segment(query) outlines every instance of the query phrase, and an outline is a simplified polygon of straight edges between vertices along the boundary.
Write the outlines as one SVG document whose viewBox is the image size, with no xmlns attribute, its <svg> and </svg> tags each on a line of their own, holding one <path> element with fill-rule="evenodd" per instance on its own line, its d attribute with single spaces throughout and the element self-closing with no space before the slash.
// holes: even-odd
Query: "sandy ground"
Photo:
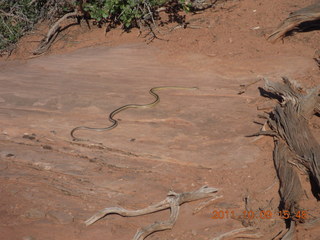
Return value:
<svg viewBox="0 0 320 240">
<path fill-rule="evenodd" d="M 271 239 L 286 228 L 285 222 L 276 215 L 279 206 L 278 183 L 272 160 L 273 140 L 269 137 L 248 138 L 244 136 L 259 131 L 260 126 L 253 121 L 264 122 L 256 116 L 272 108 L 275 102 L 262 97 L 258 89 L 262 82 L 252 85 L 244 94 L 239 95 L 240 85 L 254 82 L 260 76 L 279 81 L 281 76 L 292 77 L 308 87 L 319 84 L 319 69 L 313 58 L 319 46 L 320 31 L 298 33 L 274 44 L 267 42 L 265 37 L 291 12 L 315 1 L 277 1 L 243 0 L 226 2 L 199 14 L 186 16 L 193 28 L 177 28 L 168 33 L 167 28 L 173 29 L 175 24 L 162 28 L 164 40 L 156 40 L 149 44 L 134 30 L 129 34 L 117 29 L 105 35 L 104 31 L 93 27 L 90 31 L 85 24 L 67 29 L 46 55 L 34 58 L 30 53 L 37 45 L 43 25 L 36 32 L 25 37 L 11 57 L 0 61 L 0 233 L 2 239 L 22 240 L 59 239 L 131 239 L 138 228 L 169 217 L 169 211 L 133 218 L 111 215 L 86 228 L 84 221 L 99 210 L 106 207 L 121 206 L 130 209 L 139 209 L 163 200 L 170 189 L 177 192 L 192 191 L 204 185 L 218 188 L 222 197 L 197 213 L 192 213 L 201 201 L 193 202 L 182 205 L 178 221 L 172 230 L 152 234 L 146 239 L 211 239 L 231 230 L 251 226 L 255 228 L 251 233 L 260 233 L 259 239 Z M 158 86 L 197 86 L 199 90 L 171 89 L 159 90 L 160 103 L 149 109 L 130 109 L 118 114 L 119 125 L 115 130 L 104 132 L 80 131 L 75 134 L 91 141 L 73 142 L 69 133 L 75 126 L 108 127 L 107 115 L 113 110 L 123 105 L 133 103 L 143 104 L 152 102 L 153 98 L 148 93 L 149 89 Z M 320 239 L 320 225 L 311 221 L 320 217 L 320 207 L 310 191 L 310 185 L 305 183 L 304 207 L 308 215 L 307 223 L 297 226 L 297 239 Z M 247 207 L 257 215 L 250 220 L 242 216 L 246 208 L 244 199 L 250 199 Z M 310 125 L 319 141 L 320 119 L 314 118 Z M 262 219 L 259 214 L 261 210 L 273 212 L 271 219 Z M 218 210 L 224 212 L 225 216 L 218 219 L 211 219 Z"/>
</svg>

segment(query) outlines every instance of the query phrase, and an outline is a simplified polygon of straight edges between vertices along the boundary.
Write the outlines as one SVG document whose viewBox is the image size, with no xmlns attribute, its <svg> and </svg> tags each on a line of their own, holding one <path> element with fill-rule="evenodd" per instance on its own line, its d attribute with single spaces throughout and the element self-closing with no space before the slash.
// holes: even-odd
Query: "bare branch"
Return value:
<svg viewBox="0 0 320 240">
<path fill-rule="evenodd" d="M 288 18 L 283 21 L 278 27 L 268 38 L 269 41 L 274 42 L 278 40 L 279 39 L 284 37 L 286 33 L 292 30 L 299 25 L 304 22 L 310 21 L 314 21 L 320 19 L 320 3 L 316 3 L 305 8 L 303 8 L 290 14 Z"/>
<path fill-rule="evenodd" d="M 225 233 L 219 236 L 212 239 L 213 240 L 220 240 L 231 237 L 232 236 L 234 236 L 240 233 L 242 233 L 248 231 L 252 231 L 256 229 L 257 228 L 249 227 L 247 228 L 242 228 L 233 230 Z M 257 235 L 257 233 L 256 233 L 252 236 L 257 236 L 261 237 L 261 234 Z"/>
<path fill-rule="evenodd" d="M 164 230 L 171 229 L 174 225 L 178 217 L 179 211 L 179 206 L 184 203 L 201 199 L 213 196 L 218 190 L 218 189 L 210 187 L 204 186 L 199 189 L 195 191 L 191 192 L 180 193 L 180 194 L 170 191 L 168 194 L 166 199 L 154 205 L 152 205 L 143 209 L 135 210 L 128 210 L 121 207 L 116 207 L 106 208 L 100 211 L 84 222 L 88 226 L 92 224 L 105 216 L 109 214 L 117 214 L 128 217 L 139 216 L 156 212 L 170 208 L 171 210 L 171 214 L 169 220 L 160 222 L 156 222 L 146 227 L 144 227 L 138 230 L 133 239 L 134 240 L 142 240 L 146 237 L 154 232 Z"/>
</svg>

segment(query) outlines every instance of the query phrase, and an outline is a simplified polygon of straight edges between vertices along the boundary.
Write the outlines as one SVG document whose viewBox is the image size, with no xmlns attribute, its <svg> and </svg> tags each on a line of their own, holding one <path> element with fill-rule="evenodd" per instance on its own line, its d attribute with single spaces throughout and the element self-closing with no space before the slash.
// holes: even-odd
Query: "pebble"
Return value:
<svg viewBox="0 0 320 240">
<path fill-rule="evenodd" d="M 25 236 L 21 239 L 24 240 L 35 240 L 37 239 L 32 236 Z"/>
<path fill-rule="evenodd" d="M 51 217 L 61 224 L 69 224 L 73 222 L 74 221 L 74 217 L 70 214 L 60 211 L 50 211 L 48 214 L 49 217 Z"/>
<path fill-rule="evenodd" d="M 21 137 L 23 138 L 31 140 L 35 140 L 36 136 L 36 134 L 32 133 L 33 134 L 23 133 L 25 134 Z"/>
<path fill-rule="evenodd" d="M 43 145 L 42 148 L 48 150 L 52 150 L 52 147 L 49 145 Z"/>
</svg>

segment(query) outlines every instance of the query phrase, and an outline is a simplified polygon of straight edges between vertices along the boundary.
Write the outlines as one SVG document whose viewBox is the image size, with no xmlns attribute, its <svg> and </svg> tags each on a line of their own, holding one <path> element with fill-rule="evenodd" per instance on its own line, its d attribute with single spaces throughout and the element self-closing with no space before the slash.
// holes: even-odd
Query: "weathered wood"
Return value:
<svg viewBox="0 0 320 240">
<path fill-rule="evenodd" d="M 295 221 L 301 220 L 294 217 L 299 209 L 299 203 L 302 199 L 303 194 L 303 190 L 298 173 L 299 169 L 303 171 L 309 175 L 309 179 L 316 188 L 314 192 L 320 197 L 320 146 L 313 135 L 309 127 L 309 120 L 313 115 L 319 111 L 320 98 L 319 95 L 320 85 L 311 89 L 304 90 L 296 81 L 283 77 L 283 83 L 279 82 L 272 82 L 265 79 L 265 86 L 262 88 L 267 96 L 278 99 L 279 103 L 275 107 L 267 119 L 267 124 L 271 130 L 257 134 L 274 136 L 275 144 L 273 156 L 275 166 L 280 183 L 280 187 L 279 191 L 281 199 L 280 209 L 290 211 L 290 230 L 284 235 L 282 239 L 292 239 L 295 231 Z"/>
<path fill-rule="evenodd" d="M 117 214 L 128 217 L 139 216 L 156 212 L 170 208 L 171 212 L 170 218 L 166 221 L 156 222 L 148 226 L 142 228 L 138 230 L 133 239 L 134 240 L 142 240 L 146 237 L 154 232 L 164 230 L 171 229 L 174 225 L 178 217 L 179 211 L 179 206 L 184 203 L 214 196 L 218 189 L 210 187 L 204 186 L 199 189 L 195 191 L 182 193 L 179 194 L 172 191 L 169 192 L 166 199 L 156 204 L 150 206 L 146 208 L 137 210 L 128 210 L 120 207 L 116 207 L 106 208 L 100 211 L 84 222 L 87 226 L 92 224 L 105 216 L 109 214 Z"/>
<path fill-rule="evenodd" d="M 249 238 L 253 239 L 257 238 L 260 239 L 264 236 L 260 233 L 255 233 L 241 234 L 241 233 L 249 231 L 253 231 L 257 230 L 256 228 L 252 227 L 246 227 L 248 228 L 243 228 L 235 229 L 233 230 L 222 234 L 217 237 L 216 237 L 211 240 L 220 240 L 234 238 L 232 237 L 239 238 Z"/>
<path fill-rule="evenodd" d="M 287 33 L 295 28 L 304 22 L 308 22 L 315 21 L 320 19 L 320 1 L 319 3 L 313 4 L 304 8 L 301 9 L 294 12 L 290 13 L 289 17 L 282 22 L 277 28 L 268 38 L 269 41 L 274 42 L 281 38 L 283 38 Z"/>
<path fill-rule="evenodd" d="M 288 210 L 294 214 L 298 209 L 298 203 L 302 195 L 302 188 L 296 168 L 292 163 L 296 164 L 300 169 L 304 169 L 310 176 L 311 181 L 317 186 L 318 190 L 317 194 L 320 195 L 320 146 L 313 135 L 309 127 L 308 121 L 317 111 L 320 101 L 319 92 L 320 86 L 304 91 L 302 87 L 296 82 L 283 76 L 283 83 L 275 82 L 271 82 L 265 79 L 265 85 L 263 89 L 272 96 L 276 96 L 282 100 L 274 109 L 270 114 L 268 120 L 268 124 L 270 128 L 274 133 L 276 137 L 275 143 L 274 156 L 275 165 L 280 182 L 280 193 L 284 209 Z"/>
<path fill-rule="evenodd" d="M 36 50 L 33 51 L 34 56 L 35 55 L 39 55 L 45 52 L 49 49 L 59 33 L 61 29 L 61 23 L 70 17 L 75 17 L 79 14 L 77 9 L 73 12 L 68 13 L 63 16 L 57 21 L 55 23 L 49 30 L 45 38 L 43 39 L 42 40 Z"/>
<path fill-rule="evenodd" d="M 299 209 L 299 205 L 298 205 L 303 193 L 303 191 L 298 174 L 294 166 L 289 163 L 288 160 L 292 160 L 293 157 L 292 154 L 285 143 L 281 140 L 275 140 L 274 156 L 274 160 L 277 173 L 280 183 L 281 205 L 283 209 L 288 209 L 292 212 L 297 212 Z"/>
</svg>

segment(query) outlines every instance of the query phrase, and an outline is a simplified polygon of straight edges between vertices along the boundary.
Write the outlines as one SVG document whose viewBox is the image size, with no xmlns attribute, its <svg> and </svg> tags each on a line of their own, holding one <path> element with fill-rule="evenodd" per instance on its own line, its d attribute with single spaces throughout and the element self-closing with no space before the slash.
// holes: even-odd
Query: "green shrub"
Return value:
<svg viewBox="0 0 320 240">
<path fill-rule="evenodd" d="M 34 24 L 37 20 L 37 11 L 34 5 L 28 5 L 29 1 L 25 0 L 11 1 L 1 0 L 0 3 L 0 49 L 2 49 L 17 41 L 25 32 L 31 29 Z"/>
<path fill-rule="evenodd" d="M 27 0 L 0 0 L 0 55 L 2 50 L 3 51 L 9 48 L 14 44 L 27 32 L 31 30 L 38 21 L 50 18 L 58 17 L 64 14 L 66 10 L 70 5 L 70 1 L 58 0 L 39 0 L 35 1 Z"/>
<path fill-rule="evenodd" d="M 141 25 L 155 26 L 155 22 L 160 19 L 157 9 L 164 6 L 169 17 L 169 22 L 175 21 L 180 23 L 184 21 L 184 17 L 179 15 L 180 10 L 188 11 L 191 9 L 189 5 L 192 0 L 89 0 L 85 1 L 81 0 L 38 0 L 34 1 L 30 0 L 0 0 L 0 51 L 7 49 L 15 43 L 28 31 L 32 29 L 37 22 L 47 19 L 55 19 L 62 16 L 68 12 L 72 12 L 77 8 L 81 10 L 79 15 L 83 14 L 83 18 L 92 19 L 100 26 L 105 23 L 108 23 L 107 30 L 120 24 L 124 30 L 128 30 L 133 27 L 141 27 Z"/>
<path fill-rule="evenodd" d="M 167 0 L 99 0 L 91 0 L 84 4 L 83 9 L 89 13 L 91 18 L 95 19 L 99 23 L 103 23 L 104 21 L 108 21 L 117 24 L 122 24 L 124 29 L 128 29 L 137 25 L 137 20 L 151 20 L 156 14 L 155 9 L 169 1 Z"/>
</svg>

